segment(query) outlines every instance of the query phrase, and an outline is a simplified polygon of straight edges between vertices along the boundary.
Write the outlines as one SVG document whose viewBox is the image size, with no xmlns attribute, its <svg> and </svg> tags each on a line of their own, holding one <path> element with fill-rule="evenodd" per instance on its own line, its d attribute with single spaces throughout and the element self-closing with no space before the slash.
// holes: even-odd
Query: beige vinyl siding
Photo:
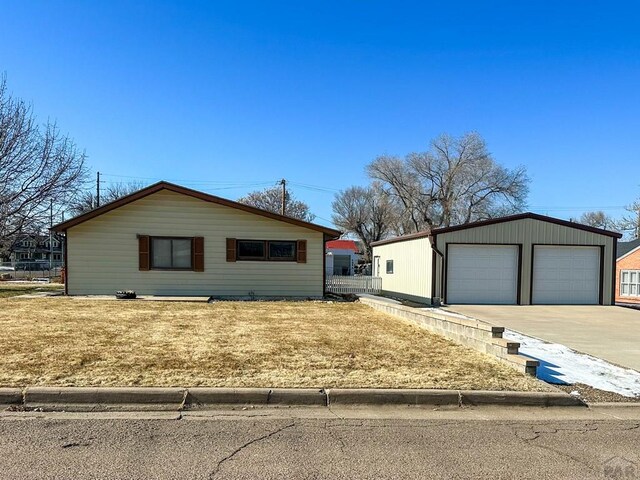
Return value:
<svg viewBox="0 0 640 480">
<path fill-rule="evenodd" d="M 91 294 L 112 294 L 118 290 L 132 289 L 141 294 L 166 295 L 208 295 L 245 296 L 252 292 L 257 296 L 321 297 L 323 293 L 323 260 L 324 250 L 323 233 L 173 192 L 163 190 L 116 209 L 68 229 L 67 233 L 69 282 L 68 291 L 70 295 Z M 138 270 L 138 235 L 204 237 L 204 272 L 182 271 Z M 241 239 L 280 240 L 307 240 L 307 263 L 246 261 L 226 262 L 226 241 L 227 237 Z"/>
<path fill-rule="evenodd" d="M 382 280 L 382 290 L 386 294 L 421 302 L 431 303 L 432 248 L 428 237 L 372 247 L 374 262 L 378 262 L 375 256 L 379 256 L 380 276 Z M 386 260 L 394 260 L 394 274 L 386 274 Z"/>
<path fill-rule="evenodd" d="M 531 284 L 532 252 L 534 244 L 557 245 L 565 245 L 604 246 L 603 285 L 602 298 L 605 305 L 611 304 L 612 294 L 612 278 L 615 273 L 613 267 L 614 247 L 615 239 L 608 236 L 534 219 L 523 219 L 488 225 L 445 233 L 437 235 L 436 246 L 445 255 L 447 243 L 522 244 L 521 297 L 521 304 L 531 304 Z M 438 296 L 442 291 L 442 286 L 438 280 L 436 290 Z M 442 268 L 439 261 L 438 268 Z"/>
</svg>

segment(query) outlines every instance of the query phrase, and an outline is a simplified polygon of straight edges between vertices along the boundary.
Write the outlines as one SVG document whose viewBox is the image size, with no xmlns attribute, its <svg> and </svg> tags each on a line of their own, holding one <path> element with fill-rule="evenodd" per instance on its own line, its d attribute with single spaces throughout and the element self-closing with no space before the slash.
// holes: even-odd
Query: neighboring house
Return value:
<svg viewBox="0 0 640 480">
<path fill-rule="evenodd" d="M 166 182 L 160 182 L 55 226 L 54 231 L 66 233 L 66 262 L 67 274 L 66 293 L 71 295 L 94 294 L 113 294 L 118 290 L 133 290 L 140 294 L 167 295 L 194 295 L 230 297 L 321 297 L 324 293 L 324 246 L 326 241 L 338 237 L 341 232 L 329 228 L 273 213 Z"/>
<path fill-rule="evenodd" d="M 621 303 L 640 304 L 640 238 L 629 242 L 618 242 L 618 252 L 616 264 L 616 302 Z"/>
<path fill-rule="evenodd" d="M 356 266 L 361 257 L 357 244 L 354 240 L 334 240 L 326 243 L 326 257 L 325 266 L 327 275 L 354 275 Z"/>
<path fill-rule="evenodd" d="M 610 305 L 614 303 L 615 289 L 615 255 L 618 233 L 531 213 L 516 215 L 424 232 L 373 243 L 373 275 L 382 277 L 382 288 L 385 293 L 425 303 L 472 304 L 597 304 Z"/>
<path fill-rule="evenodd" d="M 19 269 L 34 268 L 48 268 L 50 259 L 55 266 L 59 266 L 62 262 L 63 258 L 62 237 L 57 234 L 52 235 L 51 242 L 51 246 L 49 235 L 35 234 L 24 234 L 17 237 L 11 246 L 8 252 L 8 260 L 14 267 Z"/>
</svg>

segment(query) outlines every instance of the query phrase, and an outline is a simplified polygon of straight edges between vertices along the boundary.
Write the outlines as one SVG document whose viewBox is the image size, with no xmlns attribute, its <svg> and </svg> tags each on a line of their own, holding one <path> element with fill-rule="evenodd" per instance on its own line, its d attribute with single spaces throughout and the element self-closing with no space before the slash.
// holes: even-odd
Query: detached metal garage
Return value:
<svg viewBox="0 0 640 480">
<path fill-rule="evenodd" d="M 614 290 L 616 246 L 621 234 L 532 213 L 525 213 L 491 220 L 434 230 L 377 242 L 373 246 L 374 266 L 392 264 L 394 268 L 373 272 L 382 277 L 382 288 L 386 293 L 427 303 L 527 305 L 532 304 L 614 304 Z"/>
</svg>

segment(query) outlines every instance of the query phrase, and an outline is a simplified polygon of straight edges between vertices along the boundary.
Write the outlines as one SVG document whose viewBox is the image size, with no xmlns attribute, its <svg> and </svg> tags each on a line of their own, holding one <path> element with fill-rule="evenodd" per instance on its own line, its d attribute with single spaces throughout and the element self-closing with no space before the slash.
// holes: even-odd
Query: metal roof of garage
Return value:
<svg viewBox="0 0 640 480">
<path fill-rule="evenodd" d="M 433 237 L 439 234 L 462 230 L 525 219 L 533 219 L 545 222 L 552 223 L 567 227 L 616 238 L 621 238 L 623 234 L 578 223 L 538 214 L 531 212 L 524 213 L 501 217 L 463 224 L 454 226 L 437 228 L 430 230 L 383 240 L 372 243 L 372 246 L 377 246 L 426 237 Z"/>
</svg>

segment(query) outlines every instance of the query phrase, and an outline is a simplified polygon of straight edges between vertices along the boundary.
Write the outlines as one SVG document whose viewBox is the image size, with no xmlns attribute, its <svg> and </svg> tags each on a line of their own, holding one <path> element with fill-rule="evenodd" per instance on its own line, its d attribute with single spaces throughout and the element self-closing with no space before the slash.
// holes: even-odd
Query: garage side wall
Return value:
<svg viewBox="0 0 640 480">
<path fill-rule="evenodd" d="M 375 269 L 374 274 L 382 278 L 382 293 L 423 303 L 431 303 L 432 248 L 428 237 L 416 239 L 404 241 L 373 247 L 373 265 Z M 393 261 L 393 273 L 387 273 L 387 261 Z"/>
<path fill-rule="evenodd" d="M 521 304 L 526 305 L 531 304 L 532 251 L 535 244 L 544 245 L 568 245 L 603 246 L 602 293 L 603 304 L 610 305 L 612 301 L 613 289 L 613 280 L 615 273 L 613 264 L 615 239 L 608 236 L 534 219 L 521 219 L 508 222 L 499 223 L 438 234 L 436 238 L 436 246 L 442 253 L 446 252 L 446 244 L 458 243 L 477 244 L 522 244 L 520 299 Z M 438 282 L 436 289 L 436 296 L 444 295 L 442 282 Z"/>
<path fill-rule="evenodd" d="M 248 296 L 250 291 L 259 296 L 321 297 L 323 293 L 323 266 L 324 248 L 323 233 L 168 191 L 161 191 L 67 229 L 69 295 L 112 294 L 118 290 L 134 290 L 140 294 L 167 295 L 195 295 Z M 151 236 L 204 237 L 204 272 L 151 270 L 139 271 L 138 234 Z M 262 261 L 226 262 L 226 238 L 268 240 L 307 240 L 307 263 Z"/>
</svg>

